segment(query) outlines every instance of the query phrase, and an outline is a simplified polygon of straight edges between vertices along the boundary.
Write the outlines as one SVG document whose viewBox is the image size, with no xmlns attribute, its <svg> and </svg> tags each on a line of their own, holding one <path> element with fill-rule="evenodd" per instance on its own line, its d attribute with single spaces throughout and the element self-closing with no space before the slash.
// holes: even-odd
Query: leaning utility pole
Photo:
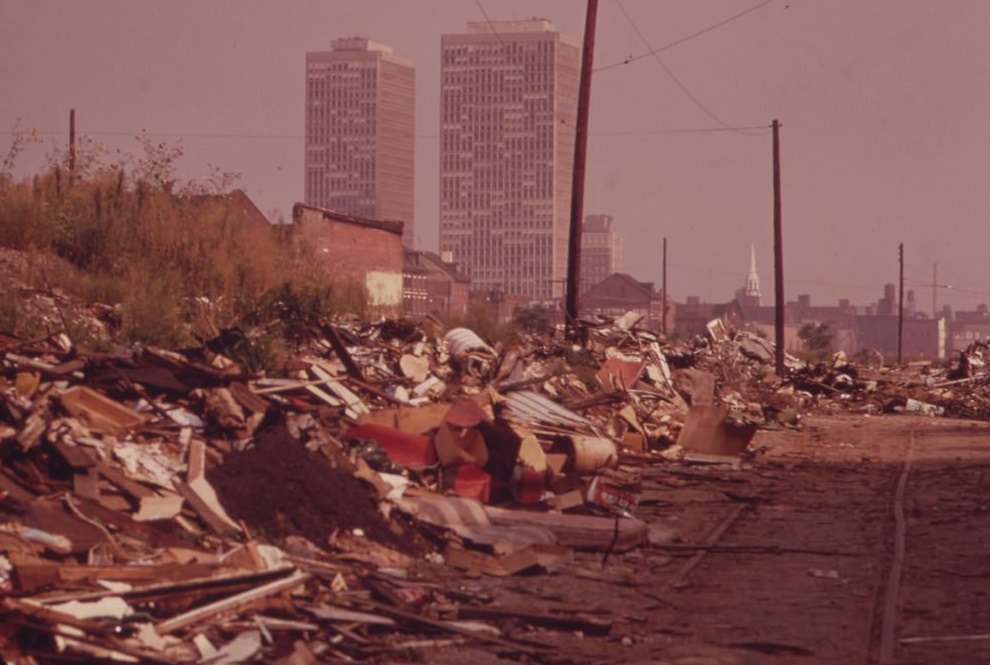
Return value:
<svg viewBox="0 0 990 665">
<path fill-rule="evenodd" d="M 662 251 L 662 276 L 661 329 L 661 334 L 665 336 L 667 331 L 666 329 L 667 309 L 667 238 L 664 236 Z"/>
<path fill-rule="evenodd" d="M 903 333 L 904 297 L 904 246 L 902 242 L 899 245 L 899 294 L 898 317 L 897 348 L 897 364 L 901 366 L 902 360 Z"/>
<path fill-rule="evenodd" d="M 565 305 L 567 330 L 575 337 L 577 332 L 579 279 L 580 267 L 584 188 L 589 117 L 590 91 L 598 0 L 588 0 L 580 76 L 573 169 L 570 226 L 568 249 L 568 264 Z"/>
<path fill-rule="evenodd" d="M 777 376 L 783 376 L 785 372 L 784 359 L 784 340 L 785 304 L 782 247 L 782 210 L 781 199 L 779 121 L 775 118 L 772 122 L 773 144 L 773 185 L 774 207 L 774 263 L 775 301 L 775 367 Z"/>
</svg>

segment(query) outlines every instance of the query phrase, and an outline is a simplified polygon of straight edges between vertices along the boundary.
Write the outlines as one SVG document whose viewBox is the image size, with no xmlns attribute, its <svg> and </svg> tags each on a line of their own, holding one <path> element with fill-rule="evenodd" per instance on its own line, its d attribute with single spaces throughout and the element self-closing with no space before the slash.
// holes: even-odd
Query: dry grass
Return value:
<svg viewBox="0 0 990 665">
<path fill-rule="evenodd" d="M 0 172 L 0 246 L 33 257 L 58 257 L 44 262 L 44 268 L 23 266 L 16 276 L 23 288 L 58 289 L 83 302 L 100 302 L 119 306 L 119 323 L 115 341 L 178 345 L 195 342 L 224 328 L 279 322 L 287 327 L 336 312 L 367 313 L 364 289 L 335 282 L 331 275 L 314 270 L 304 247 L 278 228 L 264 229 L 244 226 L 240 213 L 224 199 L 174 195 L 164 187 L 141 180 L 132 182 L 121 168 L 97 168 L 87 177 L 70 180 L 63 169 L 57 166 L 27 182 L 14 183 Z M 6 286 L 0 311 L 0 327 L 17 334 L 27 321 Z"/>
</svg>

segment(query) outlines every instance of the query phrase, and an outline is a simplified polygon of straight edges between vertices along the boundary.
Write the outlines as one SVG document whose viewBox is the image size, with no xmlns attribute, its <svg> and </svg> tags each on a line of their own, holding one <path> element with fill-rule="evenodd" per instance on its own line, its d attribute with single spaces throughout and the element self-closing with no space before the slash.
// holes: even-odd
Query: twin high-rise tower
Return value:
<svg viewBox="0 0 990 665">
<path fill-rule="evenodd" d="M 305 203 L 358 216 L 404 222 L 403 242 L 412 247 L 414 236 L 414 68 L 412 63 L 394 55 L 389 47 L 359 37 L 333 41 L 333 51 L 306 53 Z"/>
<path fill-rule="evenodd" d="M 566 271 L 568 227 L 580 56 L 580 43 L 558 33 L 548 20 L 469 23 L 467 33 L 442 36 L 441 50 L 439 246 L 471 276 L 473 287 L 543 301 L 562 294 Z M 307 53 L 306 203 L 360 215 L 401 220 L 412 228 L 413 135 L 412 66 L 371 41 L 337 40 L 331 53 Z"/>
<path fill-rule="evenodd" d="M 578 42 L 560 35 L 548 20 L 468 24 L 468 33 L 442 36 L 440 170 L 440 248 L 465 265 L 477 289 L 497 289 L 541 301 L 562 294 L 566 272 L 568 228 L 580 58 Z"/>
</svg>

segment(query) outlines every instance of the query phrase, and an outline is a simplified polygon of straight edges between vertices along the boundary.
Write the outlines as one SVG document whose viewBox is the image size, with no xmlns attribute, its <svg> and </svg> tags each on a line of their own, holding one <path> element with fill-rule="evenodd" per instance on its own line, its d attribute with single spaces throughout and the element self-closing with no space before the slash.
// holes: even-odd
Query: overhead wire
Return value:
<svg viewBox="0 0 990 665">
<path fill-rule="evenodd" d="M 730 131 L 764 129 L 764 126 L 753 125 L 749 126 L 719 127 L 696 127 L 649 130 L 633 130 L 591 131 L 590 135 L 619 136 L 641 136 L 675 134 L 714 133 Z M 302 140 L 306 137 L 302 134 L 220 133 L 206 133 L 146 132 L 144 136 L 157 138 L 194 139 L 281 139 Z M 131 137 L 141 136 L 140 132 L 100 131 L 90 131 L 88 132 L 79 132 L 79 136 L 97 137 L 102 136 Z M 35 131 L 36 136 L 68 136 L 68 130 L 57 130 L 53 131 Z M 440 138 L 438 133 L 414 134 L 415 139 L 431 139 Z M 9 131 L 0 131 L 0 135 L 14 135 Z"/>
<path fill-rule="evenodd" d="M 481 12 L 492 31 L 495 35 L 498 40 L 500 44 L 504 46 L 504 43 L 500 35 L 494 25 L 482 3 L 481 0 L 474 0 L 477 6 Z"/>
<path fill-rule="evenodd" d="M 647 44 L 649 51 L 633 56 L 629 56 L 622 60 L 594 69 L 595 73 L 626 65 L 639 60 L 675 47 L 706 34 L 760 9 L 776 1 L 777 0 L 765 0 L 756 5 L 691 34 L 655 48 Z"/>
<path fill-rule="evenodd" d="M 760 132 L 736 129 L 702 102 L 665 63 L 656 50 L 651 50 L 648 55 L 652 55 L 663 71 L 686 96 L 700 109 L 708 116 L 727 130 L 747 136 L 753 136 L 766 133 L 769 127 L 762 127 Z M 651 48 L 649 41 L 626 9 L 621 0 L 616 0 L 617 5 L 634 31 L 647 48 Z"/>
</svg>

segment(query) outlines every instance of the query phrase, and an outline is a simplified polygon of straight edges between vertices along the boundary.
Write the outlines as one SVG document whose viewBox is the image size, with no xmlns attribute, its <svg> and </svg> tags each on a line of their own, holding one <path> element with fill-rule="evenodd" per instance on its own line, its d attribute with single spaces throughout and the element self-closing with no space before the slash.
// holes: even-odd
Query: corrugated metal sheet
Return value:
<svg viewBox="0 0 990 665">
<path fill-rule="evenodd" d="M 593 431 L 591 421 L 551 400 L 547 397 L 539 393 L 523 391 L 513 391 L 506 396 L 507 416 L 510 420 L 524 424 L 539 425 L 547 425 L 565 428 L 578 429 L 584 431 Z"/>
<path fill-rule="evenodd" d="M 473 350 L 483 350 L 493 354 L 496 352 L 474 332 L 466 328 L 461 327 L 454 328 L 447 332 L 444 339 L 452 356 L 456 357 Z"/>
</svg>

